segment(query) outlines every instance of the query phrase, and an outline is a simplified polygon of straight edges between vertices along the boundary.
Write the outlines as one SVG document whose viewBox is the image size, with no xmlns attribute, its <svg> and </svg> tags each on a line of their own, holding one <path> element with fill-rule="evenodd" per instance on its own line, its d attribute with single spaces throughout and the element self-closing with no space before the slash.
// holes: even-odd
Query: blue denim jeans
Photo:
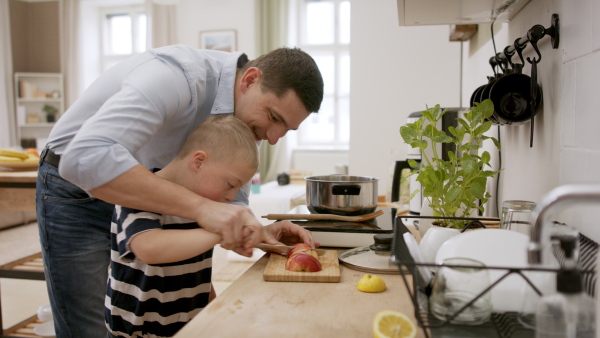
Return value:
<svg viewBox="0 0 600 338">
<path fill-rule="evenodd" d="M 37 217 L 49 296 L 53 313 L 57 338 L 70 337 L 82 338 L 107 337 L 107 331 L 104 322 L 104 302 L 110 257 L 110 226 L 114 205 L 89 197 L 86 192 L 60 177 L 56 167 L 41 161 L 36 186 L 36 201 Z"/>
</svg>

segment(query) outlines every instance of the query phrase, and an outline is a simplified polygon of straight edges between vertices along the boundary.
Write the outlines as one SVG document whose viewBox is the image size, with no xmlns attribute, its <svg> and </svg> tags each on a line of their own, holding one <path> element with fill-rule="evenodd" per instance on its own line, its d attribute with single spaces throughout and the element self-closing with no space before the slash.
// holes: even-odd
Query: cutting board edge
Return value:
<svg viewBox="0 0 600 338">
<path fill-rule="evenodd" d="M 289 271 L 284 268 L 286 258 L 272 253 L 263 272 L 263 280 L 270 282 L 312 282 L 316 283 L 320 282 L 327 283 L 338 283 L 341 279 L 341 274 L 337 252 L 336 250 L 327 250 L 323 256 L 327 256 L 321 262 L 325 265 L 324 269 L 318 272 L 295 272 Z"/>
</svg>

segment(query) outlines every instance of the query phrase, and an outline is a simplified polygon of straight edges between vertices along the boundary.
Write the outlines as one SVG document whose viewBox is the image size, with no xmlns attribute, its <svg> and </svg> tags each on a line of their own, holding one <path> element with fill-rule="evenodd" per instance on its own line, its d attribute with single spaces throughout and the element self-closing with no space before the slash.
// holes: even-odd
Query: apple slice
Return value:
<svg viewBox="0 0 600 338">
<path fill-rule="evenodd" d="M 301 252 L 305 252 L 311 255 L 316 258 L 318 258 L 318 254 L 316 250 L 311 248 L 308 244 L 304 243 L 295 243 L 297 244 L 293 244 L 294 248 L 289 251 L 288 254 L 288 258 L 291 257 L 295 254 Z"/>
<path fill-rule="evenodd" d="M 286 262 L 285 268 L 290 271 L 297 272 L 317 272 L 322 270 L 322 266 L 320 262 L 317 258 L 310 254 L 306 252 L 297 252 L 288 258 Z"/>
</svg>

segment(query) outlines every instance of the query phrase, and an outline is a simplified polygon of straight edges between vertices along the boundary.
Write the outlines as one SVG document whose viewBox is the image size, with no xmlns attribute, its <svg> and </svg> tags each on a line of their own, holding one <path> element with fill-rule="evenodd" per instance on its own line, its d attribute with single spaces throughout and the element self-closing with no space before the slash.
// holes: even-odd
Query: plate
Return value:
<svg viewBox="0 0 600 338">
<path fill-rule="evenodd" d="M 529 244 L 529 236 L 517 232 L 504 229 L 479 229 L 468 231 L 447 240 L 439 249 L 436 256 L 436 263 L 440 264 L 447 258 L 460 257 L 474 259 L 479 261 L 490 267 L 528 268 L 529 264 L 527 258 L 527 248 Z M 518 299 L 532 299 L 533 290 L 522 277 L 516 274 L 511 274 L 501 281 L 491 290 L 493 307 L 496 312 L 513 311 L 517 312 L 521 310 L 523 305 Z M 524 271 L 536 286 L 544 294 L 555 292 L 555 273 Z M 490 280 L 493 283 L 507 273 L 507 269 L 488 269 Z M 549 263 L 546 267 L 558 269 L 559 265 L 554 257 L 547 260 L 545 255 L 544 260 Z"/>
<path fill-rule="evenodd" d="M 421 263 L 425 263 L 425 259 L 424 259 L 420 248 L 414 236 L 409 232 L 403 233 L 403 238 L 413 259 L 415 263 L 419 264 Z M 421 266 L 417 265 L 417 268 L 425 285 L 429 285 L 431 281 L 432 277 L 432 272 L 429 266 Z"/>
<path fill-rule="evenodd" d="M 37 162 L 0 162 L 0 167 L 12 169 L 23 170 L 28 170 L 37 169 L 39 164 L 39 162 L 35 161 Z"/>
<path fill-rule="evenodd" d="M 55 333 L 54 322 L 52 321 L 48 321 L 36 326 L 33 330 L 36 335 L 43 337 L 55 337 Z"/>
</svg>

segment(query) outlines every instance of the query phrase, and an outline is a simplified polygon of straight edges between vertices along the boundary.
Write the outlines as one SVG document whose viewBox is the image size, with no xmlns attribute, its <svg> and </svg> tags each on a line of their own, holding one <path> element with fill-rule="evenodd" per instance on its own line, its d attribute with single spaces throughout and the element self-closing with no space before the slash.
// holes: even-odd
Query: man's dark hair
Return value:
<svg viewBox="0 0 600 338">
<path fill-rule="evenodd" d="M 318 112 L 320 108 L 323 97 L 323 79 L 316 63 L 312 57 L 298 48 L 279 48 L 246 63 L 243 68 L 244 71 L 250 67 L 256 67 L 262 71 L 261 88 L 265 91 L 270 91 L 280 99 L 290 88 L 296 93 L 306 108 L 310 112 Z"/>
</svg>

